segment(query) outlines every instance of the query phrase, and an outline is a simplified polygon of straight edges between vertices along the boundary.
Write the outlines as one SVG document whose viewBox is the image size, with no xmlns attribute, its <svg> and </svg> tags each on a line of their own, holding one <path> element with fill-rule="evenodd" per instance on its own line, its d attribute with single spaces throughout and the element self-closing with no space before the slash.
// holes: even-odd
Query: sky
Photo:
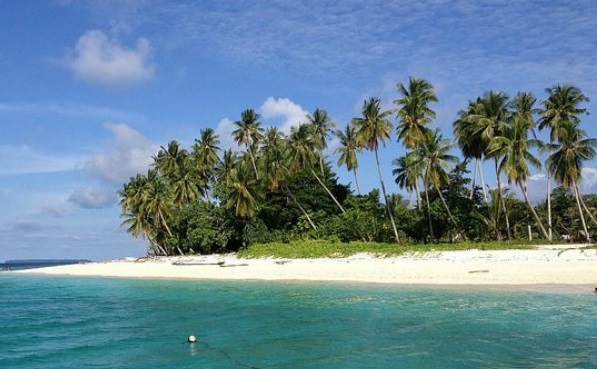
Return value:
<svg viewBox="0 0 597 369">
<path fill-rule="evenodd" d="M 220 134 L 221 148 L 236 148 L 229 135 L 244 109 L 253 108 L 261 115 L 263 126 L 275 126 L 287 132 L 317 108 L 326 109 L 340 130 L 359 114 L 364 99 L 379 96 L 385 109 L 393 108 L 398 83 L 407 83 L 410 76 L 424 78 L 434 85 L 439 102 L 431 106 L 438 114 L 431 127 L 438 127 L 446 138 L 452 138 L 452 125 L 458 111 L 488 90 L 498 90 L 513 95 L 520 91 L 531 91 L 542 101 L 546 88 L 559 84 L 574 84 L 592 99 L 585 106 L 593 115 L 582 116 L 582 126 L 590 137 L 597 137 L 594 115 L 597 109 L 597 1 L 585 0 L 508 1 L 430 0 L 408 1 L 366 0 L 327 1 L 241 0 L 226 1 L 126 0 L 81 1 L 73 0 L 35 1 L 3 0 L 0 4 L 0 261 L 21 258 L 85 258 L 95 260 L 144 255 L 147 247 L 121 230 L 117 191 L 134 174 L 145 171 L 157 149 L 175 139 L 188 148 L 203 128 L 211 127 Z M 405 153 L 394 133 L 380 153 L 387 191 L 402 193 L 391 178 L 392 160 Z M 364 190 L 380 187 L 372 154 L 360 156 L 359 181 Z M 582 192 L 597 192 L 597 162 L 589 162 L 583 173 Z M 545 174 L 536 169 L 529 185 L 534 199 L 544 198 Z M 340 183 L 353 182 L 352 174 L 337 168 Z M 490 163 L 484 164 L 488 185 L 495 186 Z M 327 152 L 330 163 L 337 160 L 334 150 L 336 143 L 333 139 Z"/>
</svg>

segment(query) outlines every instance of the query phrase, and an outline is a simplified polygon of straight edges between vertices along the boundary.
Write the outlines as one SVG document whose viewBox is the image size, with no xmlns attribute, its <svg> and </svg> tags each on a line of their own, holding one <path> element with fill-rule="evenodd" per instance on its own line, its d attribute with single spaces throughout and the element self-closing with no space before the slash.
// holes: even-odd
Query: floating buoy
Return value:
<svg viewBox="0 0 597 369">
<path fill-rule="evenodd" d="M 194 335 L 190 335 L 188 338 L 188 342 L 191 343 L 195 343 L 197 339 L 196 338 Z"/>
</svg>

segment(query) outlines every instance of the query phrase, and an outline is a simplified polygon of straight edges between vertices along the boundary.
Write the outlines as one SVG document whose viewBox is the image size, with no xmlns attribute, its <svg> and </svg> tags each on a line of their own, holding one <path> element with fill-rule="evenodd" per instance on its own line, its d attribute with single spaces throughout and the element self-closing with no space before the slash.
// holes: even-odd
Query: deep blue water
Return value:
<svg viewBox="0 0 597 369">
<path fill-rule="evenodd" d="M 0 273 L 0 368 L 364 368 L 597 368 L 597 296 L 591 292 L 579 293 L 524 292 L 415 288 L 396 286 L 295 283 L 140 280 L 38 276 Z M 189 334 L 197 335 L 199 342 L 193 345 L 185 343 Z"/>
</svg>

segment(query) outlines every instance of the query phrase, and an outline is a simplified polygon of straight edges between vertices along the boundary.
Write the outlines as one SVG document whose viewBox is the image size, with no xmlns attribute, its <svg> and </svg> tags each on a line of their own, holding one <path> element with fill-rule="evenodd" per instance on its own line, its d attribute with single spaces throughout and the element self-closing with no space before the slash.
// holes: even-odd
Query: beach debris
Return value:
<svg viewBox="0 0 597 369">
<path fill-rule="evenodd" d="M 472 270 L 468 272 L 470 273 L 468 274 L 477 273 L 487 273 L 490 271 L 488 270 Z"/>
<path fill-rule="evenodd" d="M 245 266 L 249 266 L 249 264 L 245 263 L 232 264 L 228 264 L 222 263 L 222 264 L 218 266 L 223 267 L 230 267 Z"/>
<path fill-rule="evenodd" d="M 204 265 L 221 266 L 226 263 L 224 262 L 226 261 L 210 262 L 199 262 L 181 261 L 172 262 L 172 265 L 183 266 L 191 266 Z"/>
<path fill-rule="evenodd" d="M 190 335 L 188 338 L 188 343 L 195 343 L 197 340 L 195 336 L 194 335 Z"/>
</svg>

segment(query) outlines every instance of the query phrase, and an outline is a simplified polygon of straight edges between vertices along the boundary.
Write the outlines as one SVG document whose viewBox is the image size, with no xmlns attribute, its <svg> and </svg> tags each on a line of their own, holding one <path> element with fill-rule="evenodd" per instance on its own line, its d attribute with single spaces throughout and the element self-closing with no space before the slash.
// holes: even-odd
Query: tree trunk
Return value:
<svg viewBox="0 0 597 369">
<path fill-rule="evenodd" d="M 357 190 L 357 192 L 359 196 L 362 195 L 361 192 L 359 184 L 358 179 L 356 168 L 353 169 L 355 179 L 355 183 Z"/>
<path fill-rule="evenodd" d="M 478 157 L 477 161 L 479 168 L 480 177 L 483 191 L 484 198 L 486 203 L 489 203 L 487 194 L 487 190 L 484 179 L 483 171 L 481 163 L 481 161 Z"/>
<path fill-rule="evenodd" d="M 166 229 L 169 236 L 172 237 L 172 234 L 170 228 L 169 228 L 161 210 L 159 209 L 158 208 L 158 213 L 162 223 Z M 177 244 L 176 248 L 180 255 L 184 255 L 184 254 Z"/>
<path fill-rule="evenodd" d="M 578 209 L 580 216 L 583 229 L 585 233 L 585 237 L 588 242 L 590 242 L 590 235 L 589 235 L 584 216 L 583 211 L 581 206 L 580 197 L 578 190 L 576 186 L 576 182 L 574 181 L 572 186 L 574 190 L 575 195 Z"/>
<path fill-rule="evenodd" d="M 256 179 L 256 180 L 260 180 L 259 179 L 258 171 L 257 171 L 255 158 L 251 149 L 249 145 L 247 145 L 247 149 L 253 168 L 255 173 Z"/>
<path fill-rule="evenodd" d="M 161 252 L 162 252 L 164 256 L 168 256 L 168 254 L 166 250 L 157 243 L 152 240 L 148 238 L 149 241 L 151 246 L 156 248 Z"/>
<path fill-rule="evenodd" d="M 528 197 L 527 189 L 526 188 L 526 184 L 522 183 L 519 183 L 519 186 L 522 192 L 526 202 L 537 224 L 540 228 L 545 238 L 547 239 L 549 235 L 548 234 L 540 220 L 540 219 Z"/>
<path fill-rule="evenodd" d="M 469 195 L 469 199 L 472 199 L 474 194 L 474 190 L 476 182 L 478 167 L 478 163 L 476 158 L 475 160 L 473 170 L 473 174 L 471 184 L 470 194 Z"/>
<path fill-rule="evenodd" d="M 415 182 L 415 187 L 417 202 L 417 206 L 419 211 L 423 210 L 422 209 L 422 200 L 420 194 L 418 179 Z"/>
<path fill-rule="evenodd" d="M 551 193 L 550 186 L 551 176 L 548 168 L 546 172 L 547 176 L 547 182 L 546 186 L 547 196 L 547 206 L 548 228 L 548 238 L 551 242 L 552 238 L 552 224 L 551 203 Z M 553 144 L 553 140 L 550 140 L 550 144 Z M 550 157 L 552 152 L 550 148 Z"/>
<path fill-rule="evenodd" d="M 327 187 L 324 183 L 319 177 L 313 169 L 311 169 L 311 171 L 312 175 L 316 178 L 319 183 L 326 191 L 331 198 L 342 212 L 343 213 L 345 213 L 345 210 L 332 193 Z"/>
<path fill-rule="evenodd" d="M 295 197 L 287 186 L 284 186 L 287 192 L 293 200 L 297 205 L 303 214 L 304 214 L 312 228 L 316 231 L 317 231 L 317 228 L 307 213 Z"/>
<path fill-rule="evenodd" d="M 508 241 L 509 239 L 510 241 L 511 237 L 510 225 L 504 198 L 502 194 L 501 187 L 501 182 L 499 174 L 497 158 L 494 158 L 497 183 L 498 189 L 498 193 L 502 207 L 502 209 L 504 212 L 506 223 Z"/>
<path fill-rule="evenodd" d="M 380 183 L 384 200 L 386 207 L 391 223 L 395 237 L 397 243 L 399 243 L 399 238 L 396 226 L 392 212 L 392 211 L 388 205 L 388 203 L 384 182 L 382 176 L 380 165 L 379 161 L 377 148 L 375 148 L 375 155 Z"/>
<path fill-rule="evenodd" d="M 575 185 L 576 189 L 579 194 L 579 199 L 585 211 L 596 225 L 597 225 L 597 220 L 590 211 L 586 205 L 582 197 L 582 195 L 580 195 L 580 191 L 576 182 Z"/>
<path fill-rule="evenodd" d="M 455 219 L 451 213 L 446 201 L 441 192 L 440 188 L 438 186 L 434 186 L 438 192 L 438 194 L 446 210 L 449 217 L 453 224 L 456 228 L 456 230 L 461 237 L 465 240 L 466 240 L 466 236 L 465 235 L 459 228 L 459 226 Z"/>
<path fill-rule="evenodd" d="M 425 190 L 425 194 L 427 206 L 428 219 L 430 235 L 431 239 L 433 239 L 434 238 L 433 229 L 430 211 L 430 203 L 428 193 L 428 188 L 427 181 L 424 181 Z"/>
</svg>

